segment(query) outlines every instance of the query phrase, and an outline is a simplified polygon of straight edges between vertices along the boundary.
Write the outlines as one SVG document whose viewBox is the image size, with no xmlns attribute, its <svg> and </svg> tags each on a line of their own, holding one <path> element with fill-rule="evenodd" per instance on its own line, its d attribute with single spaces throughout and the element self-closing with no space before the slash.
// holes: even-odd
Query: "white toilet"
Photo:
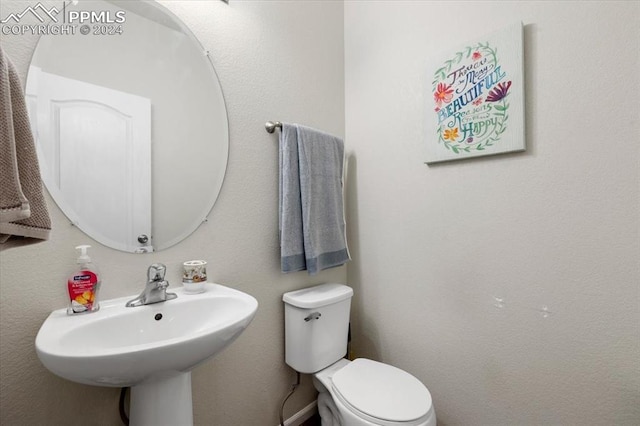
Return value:
<svg viewBox="0 0 640 426">
<path fill-rule="evenodd" d="M 285 310 L 285 343 L 286 363 L 298 372 L 313 374 L 313 383 L 319 392 L 318 407 L 323 426 L 436 426 L 436 416 L 429 391 L 419 380 L 410 374 L 393 366 L 362 358 L 351 361 L 344 359 L 347 349 L 348 329 L 351 299 L 353 292 L 352 288 L 339 284 L 324 284 L 284 294 Z"/>
</svg>

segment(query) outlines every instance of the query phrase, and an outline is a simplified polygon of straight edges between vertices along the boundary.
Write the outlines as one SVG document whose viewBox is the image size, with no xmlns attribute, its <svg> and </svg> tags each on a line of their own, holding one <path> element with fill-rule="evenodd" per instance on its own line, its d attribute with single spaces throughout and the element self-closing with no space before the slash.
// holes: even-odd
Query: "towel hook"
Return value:
<svg viewBox="0 0 640 426">
<path fill-rule="evenodd" d="M 265 128 L 268 133 L 274 133 L 275 129 L 277 128 L 282 129 L 282 123 L 278 121 L 273 122 L 271 121 L 267 121 L 265 124 Z"/>
</svg>

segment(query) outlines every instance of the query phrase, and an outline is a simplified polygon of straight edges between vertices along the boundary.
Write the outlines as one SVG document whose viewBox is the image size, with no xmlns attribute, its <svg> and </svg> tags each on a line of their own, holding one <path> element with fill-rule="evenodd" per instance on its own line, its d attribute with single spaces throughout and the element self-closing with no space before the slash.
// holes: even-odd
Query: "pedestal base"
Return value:
<svg viewBox="0 0 640 426">
<path fill-rule="evenodd" d="M 131 387 L 130 402 L 130 426 L 159 426 L 170 425 L 193 426 L 192 392 L 191 385 L 191 372 L 184 373 L 172 372 L 150 379 L 141 384 Z"/>
</svg>

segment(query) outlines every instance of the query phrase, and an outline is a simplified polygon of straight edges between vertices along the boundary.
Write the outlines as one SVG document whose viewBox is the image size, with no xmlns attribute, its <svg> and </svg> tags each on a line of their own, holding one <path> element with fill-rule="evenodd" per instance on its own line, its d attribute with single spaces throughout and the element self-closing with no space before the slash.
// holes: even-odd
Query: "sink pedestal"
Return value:
<svg viewBox="0 0 640 426">
<path fill-rule="evenodd" d="M 191 372 L 167 372 L 146 380 L 142 383 L 131 387 L 130 400 L 130 426 L 138 426 L 176 425 L 187 426 L 193 425 L 192 391 L 191 386 Z"/>
</svg>

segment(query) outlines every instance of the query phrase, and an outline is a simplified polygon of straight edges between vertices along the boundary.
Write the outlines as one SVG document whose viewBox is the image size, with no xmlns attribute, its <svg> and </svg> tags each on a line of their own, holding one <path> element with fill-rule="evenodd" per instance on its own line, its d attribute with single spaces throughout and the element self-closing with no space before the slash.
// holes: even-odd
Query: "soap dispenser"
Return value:
<svg viewBox="0 0 640 426">
<path fill-rule="evenodd" d="M 67 284 L 69 299 L 69 305 L 67 309 L 67 314 L 70 315 L 81 313 L 93 312 L 99 310 L 98 293 L 100 288 L 101 280 L 97 267 L 91 260 L 87 253 L 88 245 L 80 245 L 75 248 L 81 253 L 77 259 L 78 266 L 74 273 L 69 276 Z"/>
</svg>

